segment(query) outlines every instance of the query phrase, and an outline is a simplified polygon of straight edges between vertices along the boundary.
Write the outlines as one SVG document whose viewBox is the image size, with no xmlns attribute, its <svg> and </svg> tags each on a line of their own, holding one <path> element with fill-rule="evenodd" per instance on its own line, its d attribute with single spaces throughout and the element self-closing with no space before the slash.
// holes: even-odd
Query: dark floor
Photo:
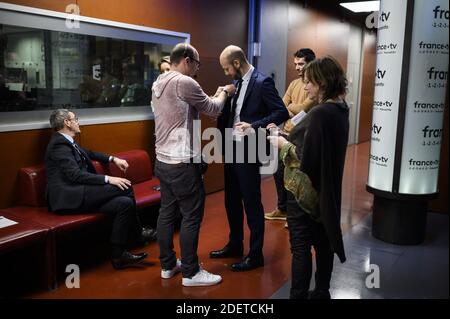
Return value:
<svg viewBox="0 0 450 319">
<path fill-rule="evenodd" d="M 429 213 L 427 224 L 427 235 L 423 244 L 412 246 L 401 246 L 389 244 L 371 237 L 371 216 L 366 217 L 362 222 L 349 229 L 344 237 L 344 242 L 347 253 L 347 261 L 342 265 L 335 257 L 335 265 L 331 285 L 331 294 L 333 299 L 355 299 L 406 298 L 421 299 L 425 298 L 440 299 L 449 297 L 449 217 L 445 215 Z M 369 283 L 373 281 L 374 268 L 369 265 L 377 265 L 380 275 L 379 288 L 366 288 L 366 279 L 370 274 Z M 270 298 L 281 299 L 289 298 L 290 280 Z M 314 277 L 311 284 L 311 289 L 314 289 Z"/>
<path fill-rule="evenodd" d="M 334 272 L 332 294 L 334 298 L 417 298 L 448 297 L 448 216 L 430 214 L 428 238 L 422 246 L 393 246 L 377 241 L 370 236 L 370 215 L 372 208 L 373 196 L 365 191 L 365 185 L 367 181 L 369 142 L 348 147 L 343 184 L 342 216 L 341 223 L 345 238 L 348 260 L 344 265 L 337 264 Z M 222 191 L 207 196 L 204 219 L 201 227 L 198 254 L 204 268 L 223 277 L 223 283 L 210 287 L 182 287 L 180 274 L 169 280 L 161 280 L 157 243 L 152 243 L 144 248 L 150 255 L 148 262 L 142 267 L 117 271 L 113 270 L 108 260 L 101 259 L 94 267 L 81 268 L 80 289 L 68 289 L 61 279 L 58 290 L 27 294 L 26 297 L 50 299 L 55 298 L 155 298 L 163 299 L 208 298 L 262 299 L 271 298 L 286 298 L 288 295 L 291 259 L 288 234 L 283 221 L 267 221 L 264 246 L 265 266 L 246 273 L 235 273 L 230 270 L 230 266 L 236 259 L 213 260 L 208 258 L 209 251 L 223 247 L 228 237 L 228 226 L 224 206 L 224 195 Z M 276 193 L 272 177 L 262 181 L 262 197 L 265 210 L 269 212 L 276 207 Z M 364 285 L 366 275 L 365 271 L 370 264 L 378 264 L 381 274 L 380 289 L 368 290 Z M 178 233 L 174 241 L 175 249 L 179 257 Z M 248 244 L 249 233 L 246 229 L 245 239 Z"/>
</svg>

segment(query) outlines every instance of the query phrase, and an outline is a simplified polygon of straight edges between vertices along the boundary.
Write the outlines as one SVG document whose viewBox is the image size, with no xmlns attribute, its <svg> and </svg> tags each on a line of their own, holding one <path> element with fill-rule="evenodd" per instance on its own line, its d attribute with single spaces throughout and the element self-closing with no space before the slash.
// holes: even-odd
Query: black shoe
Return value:
<svg viewBox="0 0 450 319">
<path fill-rule="evenodd" d="M 142 243 L 147 244 L 153 241 L 156 241 L 157 239 L 157 232 L 155 229 L 149 228 L 142 228 L 141 235 L 141 239 Z"/>
<path fill-rule="evenodd" d="M 233 271 L 247 271 L 260 267 L 264 266 L 264 259 L 262 256 L 257 258 L 249 257 L 245 257 L 242 262 L 232 264 L 231 269 Z"/>
<path fill-rule="evenodd" d="M 211 259 L 212 258 L 223 258 L 238 257 L 242 257 L 243 255 L 243 248 L 237 249 L 239 248 L 234 248 L 228 245 L 223 248 L 224 249 L 213 251 L 211 251 L 209 255 Z"/>
<path fill-rule="evenodd" d="M 145 253 L 140 253 L 135 255 L 125 251 L 120 258 L 116 259 L 112 259 L 112 266 L 116 269 L 123 269 L 127 267 L 133 266 L 140 263 L 141 262 L 146 258 L 147 258 L 148 254 L 144 252 Z"/>
<path fill-rule="evenodd" d="M 309 299 L 331 299 L 331 296 L 329 290 L 318 290 L 314 289 L 316 290 L 312 291 L 309 297 Z"/>
</svg>

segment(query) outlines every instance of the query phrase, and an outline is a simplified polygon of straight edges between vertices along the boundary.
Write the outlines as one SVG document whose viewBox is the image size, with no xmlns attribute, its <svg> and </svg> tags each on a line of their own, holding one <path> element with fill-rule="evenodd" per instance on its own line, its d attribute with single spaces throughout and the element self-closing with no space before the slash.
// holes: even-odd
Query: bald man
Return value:
<svg viewBox="0 0 450 319">
<path fill-rule="evenodd" d="M 238 137 L 239 132 L 247 132 L 251 130 L 265 129 L 269 123 L 281 124 L 289 118 L 288 112 L 275 87 L 273 79 L 264 75 L 258 71 L 249 63 L 243 50 L 236 46 L 227 46 L 220 55 L 220 62 L 225 74 L 233 79 L 237 88 L 234 98 L 228 100 L 218 120 L 218 126 L 225 137 L 225 128 L 233 128 L 236 133 L 233 138 L 233 162 L 224 164 L 225 188 L 225 204 L 230 230 L 228 243 L 222 249 L 210 252 L 210 258 L 218 258 L 239 257 L 243 256 L 243 231 L 244 207 L 247 219 L 247 223 L 250 229 L 250 247 L 249 252 L 242 260 L 232 265 L 232 271 L 247 271 L 264 265 L 263 249 L 264 229 L 264 212 L 261 197 L 260 185 L 261 181 L 259 160 L 251 162 L 251 158 L 255 158 L 255 154 L 249 153 L 257 151 L 248 149 L 248 137 Z M 243 142 L 245 147 L 244 155 L 244 163 L 238 163 L 235 156 L 240 156 L 234 151 L 237 145 Z"/>
</svg>

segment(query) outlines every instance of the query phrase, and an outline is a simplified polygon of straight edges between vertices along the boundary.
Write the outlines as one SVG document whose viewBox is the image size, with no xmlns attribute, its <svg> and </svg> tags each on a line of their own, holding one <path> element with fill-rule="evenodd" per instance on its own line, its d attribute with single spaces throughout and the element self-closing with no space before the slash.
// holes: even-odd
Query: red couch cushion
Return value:
<svg viewBox="0 0 450 319">
<path fill-rule="evenodd" d="M 19 171 L 19 184 L 20 204 L 29 206 L 38 207 L 46 205 L 45 192 L 47 180 L 46 179 L 46 172 L 45 167 L 42 163 L 41 165 L 39 165 L 22 168 Z"/>
<path fill-rule="evenodd" d="M 14 249 L 18 249 L 33 244 L 43 243 L 47 237 L 48 228 L 41 224 L 30 221 L 27 217 L 17 216 L 3 210 L 1 210 L 0 215 L 17 222 L 18 223 L 4 228 L 0 228 L 0 254 L 6 253 Z"/>
<path fill-rule="evenodd" d="M 19 203 L 22 205 L 37 207 L 46 206 L 45 192 L 47 180 L 46 175 L 46 170 L 44 164 L 37 165 L 23 168 L 19 169 Z M 96 161 L 91 161 L 97 173 L 104 175 L 106 174 L 105 166 L 100 163 Z"/>
<path fill-rule="evenodd" d="M 133 188 L 135 195 L 136 204 L 138 208 L 142 208 L 154 205 L 160 203 L 161 199 L 161 194 L 159 190 L 154 190 L 153 187 L 159 186 L 160 182 L 158 178 L 153 177 L 153 179 L 137 184 L 133 184 Z"/>
<path fill-rule="evenodd" d="M 150 159 L 146 151 L 140 150 L 133 150 L 114 154 L 118 157 L 127 160 L 130 166 L 125 174 L 118 169 L 115 164 L 104 165 L 96 161 L 92 162 L 97 173 L 128 178 L 133 184 L 137 205 L 140 208 L 149 206 L 160 202 L 160 192 L 153 190 L 153 186 L 159 186 L 160 182 L 157 178 L 152 176 L 152 168 Z M 21 168 L 19 172 L 19 183 L 20 205 L 35 207 L 41 207 L 46 206 L 45 192 L 46 186 L 46 176 L 45 165 L 39 165 Z M 45 225 L 59 225 L 59 221 L 74 223 L 82 222 L 82 215 L 65 216 L 61 219 L 62 216 L 47 212 L 43 214 L 37 212 L 40 210 L 36 210 L 29 215 L 38 215 L 46 220 Z M 46 211 L 48 209 L 42 208 Z M 86 216 L 92 216 L 88 214 Z"/>
<path fill-rule="evenodd" d="M 104 175 L 105 175 L 109 174 L 108 169 L 108 165 L 102 164 L 100 162 L 93 160 L 92 163 L 97 174 Z"/>
<path fill-rule="evenodd" d="M 153 176 L 151 162 L 149 157 L 146 151 L 140 150 L 129 150 L 131 151 L 121 152 L 113 155 L 119 158 L 126 160 L 129 164 L 129 168 L 127 170 L 125 174 L 113 163 L 109 163 L 109 172 L 111 176 L 127 178 L 133 183 L 131 184 L 137 184 L 146 181 L 151 180 Z"/>
<path fill-rule="evenodd" d="M 46 207 L 34 207 L 18 206 L 1 210 L 14 216 L 25 218 L 29 221 L 38 223 L 47 227 L 49 230 L 59 232 L 69 231 L 78 227 L 108 218 L 106 214 L 98 213 L 94 214 L 90 213 L 86 213 L 65 215 L 61 215 L 48 211 Z"/>
</svg>

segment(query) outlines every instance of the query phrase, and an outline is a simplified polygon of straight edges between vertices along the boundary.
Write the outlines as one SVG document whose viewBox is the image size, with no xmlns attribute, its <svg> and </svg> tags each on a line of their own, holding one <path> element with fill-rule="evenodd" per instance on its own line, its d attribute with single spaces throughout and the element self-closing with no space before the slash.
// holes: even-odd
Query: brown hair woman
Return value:
<svg viewBox="0 0 450 319">
<path fill-rule="evenodd" d="M 341 262 L 345 262 L 345 255 L 340 224 L 341 200 L 341 188 L 349 128 L 349 109 L 344 99 L 347 82 L 343 69 L 334 58 L 327 56 L 310 62 L 305 69 L 306 89 L 310 98 L 318 100 L 319 104 L 311 109 L 301 122 L 294 127 L 287 139 L 281 136 L 269 137 L 272 143 L 281 149 L 280 155 L 285 165 L 285 187 L 289 190 L 288 197 L 287 217 L 292 255 L 292 284 L 289 298 L 330 298 L 329 290 L 333 265 L 334 253 L 338 256 Z M 311 295 L 308 294 L 312 272 L 312 263 L 311 246 L 315 251 L 316 268 L 315 279 L 315 288 Z"/>
</svg>

